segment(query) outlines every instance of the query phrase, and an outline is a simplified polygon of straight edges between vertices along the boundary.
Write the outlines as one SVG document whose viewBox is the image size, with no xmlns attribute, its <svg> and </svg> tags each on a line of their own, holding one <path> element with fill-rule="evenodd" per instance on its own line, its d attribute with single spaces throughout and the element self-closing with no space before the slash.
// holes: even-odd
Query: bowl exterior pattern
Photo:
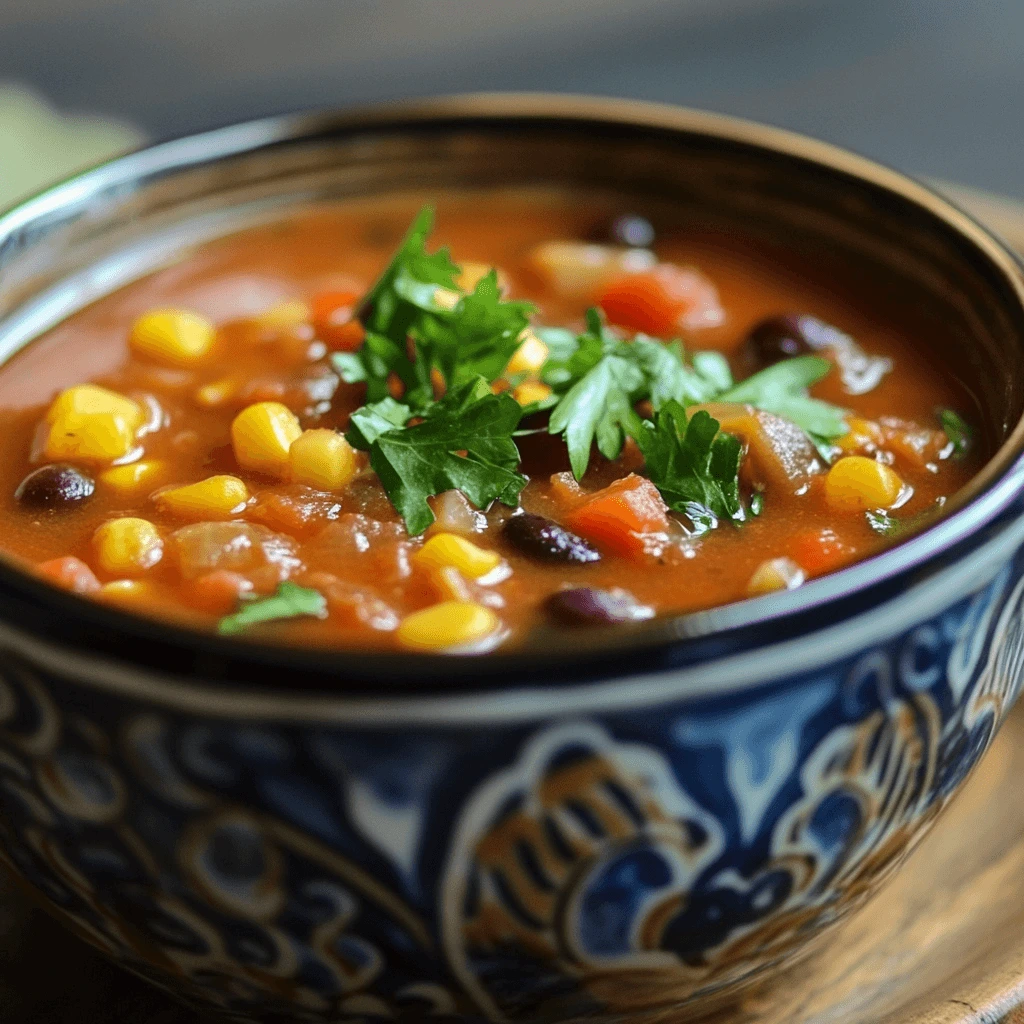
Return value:
<svg viewBox="0 0 1024 1024">
<path fill-rule="evenodd" d="M 359 724 L 217 716 L 84 685 L 5 642 L 0 665 L 0 829 L 5 859 L 100 949 L 175 993 L 244 1017 L 324 1021 L 619 1018 L 680 1005 L 695 996 L 728 987 L 780 959 L 865 898 L 893 869 L 980 757 L 1020 688 L 1024 663 L 1024 564 L 1018 556 L 973 592 L 884 640 L 810 672 L 719 695 L 678 696 L 647 707 L 473 725 Z"/>
</svg>

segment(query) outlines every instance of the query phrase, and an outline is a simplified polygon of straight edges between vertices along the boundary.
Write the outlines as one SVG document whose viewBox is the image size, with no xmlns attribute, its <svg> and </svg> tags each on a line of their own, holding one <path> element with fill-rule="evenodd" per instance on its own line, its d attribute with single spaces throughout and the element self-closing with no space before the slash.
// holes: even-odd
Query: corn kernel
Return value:
<svg viewBox="0 0 1024 1024">
<path fill-rule="evenodd" d="M 204 317 L 186 310 L 174 309 L 161 309 L 152 311 L 137 319 L 132 328 L 129 341 L 132 349 L 137 354 L 177 366 L 191 366 L 203 359 L 213 344 L 216 337 L 216 330 L 213 324 Z"/>
<path fill-rule="evenodd" d="M 135 579 L 117 579 L 102 585 L 96 595 L 100 599 L 116 604 L 131 605 L 150 600 L 153 590 L 152 586 L 148 582 Z"/>
<path fill-rule="evenodd" d="M 234 419 L 231 426 L 231 435 L 234 454 L 239 465 L 250 470 L 276 476 L 284 476 L 289 466 L 289 448 L 302 432 L 298 419 L 287 407 L 277 402 L 268 401 L 255 403 L 242 410 Z"/>
<path fill-rule="evenodd" d="M 144 518 L 122 517 L 103 523 L 94 533 L 92 541 L 99 567 L 108 574 L 132 576 L 145 571 L 159 562 L 163 552 L 163 542 L 155 526 Z"/>
<path fill-rule="evenodd" d="M 762 595 L 781 590 L 792 589 L 802 584 L 806 578 L 804 571 L 794 560 L 785 557 L 766 560 L 761 563 L 748 581 L 747 592 L 750 596 Z"/>
<path fill-rule="evenodd" d="M 399 625 L 396 634 L 399 643 L 405 647 L 417 650 L 438 650 L 465 647 L 478 643 L 497 631 L 501 622 L 492 610 L 478 604 L 460 601 L 446 601 L 410 614 Z"/>
<path fill-rule="evenodd" d="M 92 461 L 109 462 L 126 455 L 134 446 L 137 430 L 145 423 L 146 415 L 139 403 L 117 393 L 95 385 L 87 384 L 68 388 L 55 399 L 47 414 L 46 421 L 50 426 L 45 445 L 45 454 L 48 459 L 78 459 Z"/>
<path fill-rule="evenodd" d="M 877 423 L 857 417 L 851 417 L 847 419 L 848 433 L 833 442 L 845 453 L 850 454 L 870 447 L 880 445 L 882 438 L 881 429 Z"/>
<path fill-rule="evenodd" d="M 464 576 L 470 579 L 480 578 L 495 569 L 501 563 L 501 557 L 496 551 L 483 549 L 464 538 L 450 533 L 438 533 L 431 537 L 413 557 L 413 561 L 420 567 L 432 571 L 448 566 L 454 567 Z"/>
<path fill-rule="evenodd" d="M 239 391 L 236 382 L 224 379 L 200 385 L 195 391 L 193 396 L 196 404 L 206 408 L 215 408 L 230 400 Z"/>
<path fill-rule="evenodd" d="M 356 473 L 357 468 L 356 453 L 350 444 L 341 434 L 329 429 L 311 429 L 303 432 L 292 444 L 289 451 L 291 481 L 325 490 L 335 490 L 344 487 Z"/>
<path fill-rule="evenodd" d="M 284 330 L 299 326 L 310 321 L 312 313 L 309 305 L 300 299 L 293 299 L 279 302 L 256 317 L 257 322 L 263 327 L 278 330 Z"/>
<path fill-rule="evenodd" d="M 522 406 L 526 406 L 536 402 L 542 401 L 550 396 L 552 392 L 552 388 L 543 382 L 526 380 L 513 389 L 512 394 L 516 401 Z"/>
<path fill-rule="evenodd" d="M 217 475 L 195 483 L 161 491 L 154 497 L 159 508 L 183 518 L 199 520 L 210 519 L 228 519 L 242 511 L 251 496 L 243 480 L 229 475 Z"/>
<path fill-rule="evenodd" d="M 903 489 L 903 481 L 891 468 L 868 457 L 855 455 L 842 458 L 833 464 L 825 479 L 825 493 L 828 504 L 835 510 L 845 512 L 861 512 L 872 509 L 892 507 Z"/>
<path fill-rule="evenodd" d="M 460 289 L 467 293 L 475 290 L 480 281 L 490 273 L 492 268 L 485 263 L 465 262 L 462 266 L 456 281 Z"/>
<path fill-rule="evenodd" d="M 168 469 L 165 462 L 158 460 L 144 460 L 126 465 L 111 467 L 99 475 L 101 483 L 120 493 L 128 493 L 146 488 L 152 489 L 160 478 L 166 475 Z"/>
<path fill-rule="evenodd" d="M 521 343 L 510 360 L 505 370 L 505 377 L 512 377 L 524 373 L 537 373 L 548 358 L 549 352 L 548 346 L 531 331 L 527 331 Z"/>
</svg>

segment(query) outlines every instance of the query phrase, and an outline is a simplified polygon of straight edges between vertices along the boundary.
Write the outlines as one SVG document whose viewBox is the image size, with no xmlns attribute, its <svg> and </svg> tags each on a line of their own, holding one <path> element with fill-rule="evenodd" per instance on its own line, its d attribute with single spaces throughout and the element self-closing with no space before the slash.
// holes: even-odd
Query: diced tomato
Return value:
<svg viewBox="0 0 1024 1024">
<path fill-rule="evenodd" d="M 586 501 L 567 515 L 564 520 L 569 528 L 613 553 L 635 558 L 649 552 L 656 538 L 652 535 L 664 534 L 669 526 L 667 507 L 653 483 L 645 478 L 632 474 L 590 495 Z"/>
<path fill-rule="evenodd" d="M 253 584 L 247 577 L 239 573 L 226 570 L 216 570 L 200 576 L 193 580 L 190 587 L 190 603 L 201 610 L 220 615 L 227 614 L 235 609 L 242 595 L 253 591 Z"/>
<path fill-rule="evenodd" d="M 789 554 L 810 576 L 817 576 L 834 571 L 857 559 L 858 553 L 856 546 L 839 536 L 831 527 L 818 530 L 810 530 L 797 534 L 792 540 L 789 546 Z"/>
<path fill-rule="evenodd" d="M 318 294 L 312 300 L 312 320 L 318 336 L 330 349 L 342 351 L 354 351 L 361 346 L 364 336 L 363 327 L 355 315 L 356 309 L 360 296 L 353 292 L 345 291 L 331 291 Z"/>
<path fill-rule="evenodd" d="M 662 337 L 670 337 L 679 331 L 716 326 L 724 319 L 717 292 L 712 283 L 697 271 L 668 264 L 660 264 L 650 271 L 622 276 L 610 281 L 598 301 L 611 324 L 634 331 Z"/>
<path fill-rule="evenodd" d="M 100 583 L 90 567 L 79 558 L 72 556 L 51 559 L 36 565 L 36 572 L 50 582 L 78 594 L 91 594 L 100 590 Z"/>
</svg>

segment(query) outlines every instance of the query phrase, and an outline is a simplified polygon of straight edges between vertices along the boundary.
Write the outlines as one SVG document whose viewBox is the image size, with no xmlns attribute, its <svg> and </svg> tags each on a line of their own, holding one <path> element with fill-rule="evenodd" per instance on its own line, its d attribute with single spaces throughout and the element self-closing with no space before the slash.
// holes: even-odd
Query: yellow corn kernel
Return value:
<svg viewBox="0 0 1024 1024">
<path fill-rule="evenodd" d="M 224 379 L 219 381 L 209 382 L 198 387 L 193 394 L 195 403 L 206 408 L 215 408 L 230 400 L 238 391 L 237 383 L 230 380 Z"/>
<path fill-rule="evenodd" d="M 461 270 L 456 279 L 459 288 L 468 293 L 474 291 L 481 280 L 491 272 L 492 267 L 484 263 L 472 262 L 462 264 Z"/>
<path fill-rule="evenodd" d="M 748 581 L 747 592 L 751 597 L 787 589 L 792 589 L 802 584 L 807 578 L 802 568 L 790 558 L 781 557 L 767 560 L 761 563 Z"/>
<path fill-rule="evenodd" d="M 855 455 L 842 458 L 833 464 L 826 477 L 825 484 L 826 499 L 830 507 L 837 511 L 848 512 L 861 512 L 872 509 L 890 507 L 895 503 L 903 488 L 903 481 L 891 468 L 868 457 Z"/>
<path fill-rule="evenodd" d="M 300 299 L 293 299 L 280 302 L 266 310 L 255 318 L 262 327 L 278 330 L 283 330 L 296 327 L 309 321 L 311 317 L 311 310 L 309 305 Z"/>
<path fill-rule="evenodd" d="M 156 527 L 148 520 L 131 517 L 120 517 L 102 524 L 93 534 L 92 542 L 99 568 L 107 574 L 132 576 L 145 571 L 160 562 L 163 551 L 163 542 Z"/>
<path fill-rule="evenodd" d="M 548 346 L 529 329 L 505 369 L 505 376 L 510 378 L 523 373 L 536 374 L 548 358 L 549 352 Z"/>
<path fill-rule="evenodd" d="M 160 460 L 144 460 L 126 465 L 111 467 L 99 475 L 100 482 L 113 490 L 123 493 L 128 493 L 146 488 L 152 489 L 161 477 L 167 474 L 167 464 Z"/>
<path fill-rule="evenodd" d="M 526 380 L 513 389 L 512 394 L 515 399 L 520 405 L 525 406 L 548 398 L 552 392 L 552 388 L 543 382 Z"/>
<path fill-rule="evenodd" d="M 289 448 L 302 432 L 298 419 L 286 406 L 278 402 L 266 401 L 256 403 L 245 408 L 234 419 L 231 426 L 231 437 L 235 457 L 239 465 L 250 470 L 276 476 L 284 476 L 289 466 Z"/>
<path fill-rule="evenodd" d="M 248 489 L 243 481 L 236 477 L 228 475 L 217 475 L 195 483 L 161 491 L 155 497 L 156 504 L 163 510 L 183 518 L 199 520 L 212 519 L 228 519 L 242 511 L 250 496 Z"/>
<path fill-rule="evenodd" d="M 413 560 L 419 567 L 432 571 L 448 566 L 454 567 L 464 576 L 470 579 L 480 578 L 495 569 L 501 563 L 501 557 L 496 551 L 483 549 L 463 537 L 450 533 L 437 533 L 428 540 L 421 549 L 413 555 Z"/>
<path fill-rule="evenodd" d="M 880 445 L 882 438 L 882 432 L 878 424 L 872 421 L 857 417 L 851 417 L 846 420 L 849 432 L 833 442 L 845 453 L 851 454 L 874 445 Z"/>
<path fill-rule="evenodd" d="M 78 459 L 90 461 L 109 462 L 126 455 L 135 444 L 136 432 L 145 422 L 145 412 L 140 404 L 122 395 L 96 385 L 86 384 L 65 389 L 52 403 L 45 419 L 50 426 L 44 452 L 48 459 Z"/>
<path fill-rule="evenodd" d="M 151 311 L 136 320 L 131 330 L 129 342 L 133 351 L 139 355 L 177 366 L 190 366 L 202 360 L 211 348 L 216 338 L 216 329 L 208 319 L 189 311 L 178 309 L 160 309 Z"/>
<path fill-rule="evenodd" d="M 311 429 L 303 432 L 292 444 L 289 450 L 290 476 L 293 482 L 325 490 L 336 490 L 342 488 L 350 481 L 357 471 L 357 460 L 355 450 L 341 434 L 329 429 Z"/>
<path fill-rule="evenodd" d="M 153 588 L 148 582 L 135 579 L 117 579 L 103 585 L 96 594 L 98 598 L 117 604 L 133 605 L 149 599 L 153 592 Z"/>
<path fill-rule="evenodd" d="M 410 614 L 399 625 L 395 635 L 402 646 L 417 650 L 438 650 L 467 647 L 484 640 L 499 628 L 500 621 L 493 611 L 476 603 L 460 601 L 446 601 Z"/>
</svg>

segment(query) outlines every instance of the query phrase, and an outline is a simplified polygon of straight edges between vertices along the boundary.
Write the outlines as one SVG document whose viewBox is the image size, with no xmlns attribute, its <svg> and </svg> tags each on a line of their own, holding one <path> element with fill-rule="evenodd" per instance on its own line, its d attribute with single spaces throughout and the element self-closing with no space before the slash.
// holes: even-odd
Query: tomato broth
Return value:
<svg viewBox="0 0 1024 1024">
<path fill-rule="evenodd" d="M 936 326 L 878 271 L 846 263 L 837 255 L 689 222 L 606 195 L 570 196 L 539 191 L 410 197 L 326 206 L 202 245 L 68 318 L 0 368 L 0 550 L 59 586 L 123 608 L 221 632 L 308 645 L 472 653 L 528 643 L 538 627 L 577 630 L 712 607 L 794 587 L 879 552 L 930 521 L 981 465 L 983 444 L 971 432 L 979 416 L 966 389 L 934 360 Z M 432 232 L 409 242 L 406 233 L 425 201 L 437 207 Z M 434 256 L 447 247 L 457 272 Z"/>
</svg>

